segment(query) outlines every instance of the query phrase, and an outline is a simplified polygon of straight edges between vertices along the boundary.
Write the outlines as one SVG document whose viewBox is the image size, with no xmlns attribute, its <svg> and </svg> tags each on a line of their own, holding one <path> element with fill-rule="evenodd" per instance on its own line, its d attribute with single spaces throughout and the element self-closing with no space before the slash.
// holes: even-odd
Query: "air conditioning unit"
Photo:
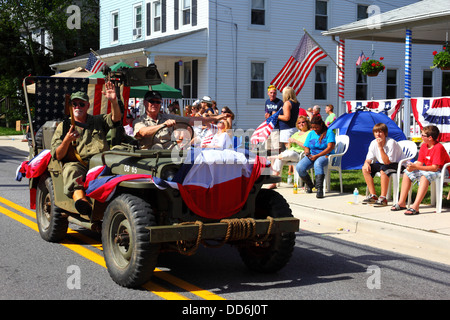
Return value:
<svg viewBox="0 0 450 320">
<path fill-rule="evenodd" d="M 142 29 L 140 28 L 134 28 L 133 31 L 133 36 L 137 38 L 140 38 L 142 34 Z"/>
</svg>

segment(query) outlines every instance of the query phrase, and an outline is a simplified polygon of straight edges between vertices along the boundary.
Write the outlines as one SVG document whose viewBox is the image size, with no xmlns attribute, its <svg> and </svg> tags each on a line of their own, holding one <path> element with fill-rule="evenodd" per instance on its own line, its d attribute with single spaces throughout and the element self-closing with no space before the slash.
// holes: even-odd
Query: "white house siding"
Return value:
<svg viewBox="0 0 450 320">
<path fill-rule="evenodd" d="M 283 66 L 299 42 L 304 33 L 303 27 L 313 36 L 336 62 L 336 44 L 331 38 L 322 36 L 320 31 L 314 30 L 315 18 L 315 0 L 266 0 L 267 17 L 265 26 L 251 26 L 250 21 L 251 0 L 233 0 L 212 2 L 205 0 L 197 0 L 197 26 L 180 26 L 179 30 L 174 30 L 173 0 L 167 0 L 167 28 L 165 33 L 154 33 L 148 38 L 143 30 L 144 39 L 150 39 L 206 28 L 206 47 L 206 57 L 202 56 L 196 57 L 192 55 L 199 43 L 181 38 L 172 42 L 159 45 L 153 50 L 171 52 L 171 55 L 156 55 L 155 61 L 161 73 L 169 70 L 169 76 L 166 80 L 169 85 L 174 85 L 173 72 L 173 63 L 183 58 L 187 61 L 198 59 L 198 97 L 209 95 L 218 102 L 219 107 L 227 105 L 237 114 L 236 125 L 241 128 L 256 128 L 264 119 L 264 99 L 250 99 L 250 66 L 252 61 L 265 62 L 265 88 Z M 403 97 L 404 85 L 404 44 L 347 40 L 345 58 L 345 100 L 354 100 L 356 95 L 356 61 L 362 49 L 367 56 L 371 56 L 373 46 L 375 59 L 383 55 L 386 68 L 397 69 L 397 97 Z M 118 44 L 132 43 L 133 9 L 134 1 L 101 1 L 101 32 L 100 43 L 102 48 L 111 46 L 110 39 L 111 11 L 119 10 L 120 27 Z M 357 20 L 357 4 L 379 5 L 381 13 L 416 2 L 404 0 L 389 3 L 385 1 L 328 0 L 328 29 Z M 326 104 L 331 103 L 337 107 L 338 101 L 336 85 L 336 68 L 330 58 L 325 58 L 316 65 L 327 66 L 327 100 L 314 100 L 314 85 L 315 75 L 313 70 L 298 97 L 302 107 L 306 108 L 317 104 L 322 107 L 322 116 Z M 429 69 L 432 59 L 432 50 L 439 50 L 439 46 L 413 45 L 413 55 L 412 96 L 422 96 L 422 72 Z M 377 78 L 368 78 L 368 98 L 381 99 L 386 98 L 386 73 L 381 73 Z M 434 94 L 440 95 L 440 70 L 433 74 Z M 145 1 L 142 1 L 143 13 L 143 26 L 145 30 Z M 190 54 L 183 56 L 183 51 Z M 179 56 L 172 54 L 179 51 Z"/>
</svg>

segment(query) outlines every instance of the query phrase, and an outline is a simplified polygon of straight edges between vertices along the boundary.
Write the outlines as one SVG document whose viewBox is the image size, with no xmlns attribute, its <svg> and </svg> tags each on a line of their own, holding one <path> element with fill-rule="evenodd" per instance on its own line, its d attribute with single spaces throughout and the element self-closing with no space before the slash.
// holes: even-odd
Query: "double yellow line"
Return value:
<svg viewBox="0 0 450 320">
<path fill-rule="evenodd" d="M 168 273 L 155 267 L 154 276 L 185 290 L 205 300 L 225 300 L 225 299 L 209 291 L 200 288 Z M 66 239 L 61 245 L 66 247 L 87 259 L 105 268 L 106 266 L 103 256 L 88 249 L 81 245 Z M 156 283 L 149 281 L 143 287 L 162 298 L 168 300 L 189 300 L 189 298 L 183 295 L 171 291 Z M 39 232 L 37 224 L 29 219 L 10 210 L 0 206 L 0 213 L 1 213 L 13 219 L 38 232 Z M 36 215 L 34 211 L 25 208 L 13 202 L 2 197 L 0 197 L 0 203 L 1 203 L 34 219 L 36 219 Z M 68 230 L 68 234 L 85 243 L 98 249 L 102 250 L 102 246 L 93 239 L 76 231 L 69 228 Z"/>
</svg>

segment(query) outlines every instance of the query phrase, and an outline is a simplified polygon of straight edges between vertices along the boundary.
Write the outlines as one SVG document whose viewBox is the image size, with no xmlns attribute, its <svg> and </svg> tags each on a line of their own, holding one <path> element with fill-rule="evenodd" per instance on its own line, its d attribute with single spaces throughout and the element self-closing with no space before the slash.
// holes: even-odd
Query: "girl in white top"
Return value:
<svg viewBox="0 0 450 320">
<path fill-rule="evenodd" d="M 373 132 L 375 139 L 371 142 L 362 170 L 370 194 L 363 201 L 364 204 L 370 203 L 374 203 L 378 206 L 386 206 L 387 202 L 386 197 L 389 184 L 389 176 L 393 173 L 397 172 L 398 163 L 404 156 L 401 146 L 393 139 L 387 136 L 388 134 L 388 128 L 386 124 L 382 123 L 378 123 L 373 128 Z M 373 178 L 377 172 L 380 172 L 381 191 L 379 199 L 376 194 Z"/>
<path fill-rule="evenodd" d="M 217 123 L 218 130 L 217 132 L 213 137 L 211 143 L 206 147 L 208 148 L 221 149 L 229 149 L 233 148 L 233 145 L 232 140 L 230 136 L 227 132 L 229 128 L 229 124 L 226 120 L 222 120 Z"/>
</svg>

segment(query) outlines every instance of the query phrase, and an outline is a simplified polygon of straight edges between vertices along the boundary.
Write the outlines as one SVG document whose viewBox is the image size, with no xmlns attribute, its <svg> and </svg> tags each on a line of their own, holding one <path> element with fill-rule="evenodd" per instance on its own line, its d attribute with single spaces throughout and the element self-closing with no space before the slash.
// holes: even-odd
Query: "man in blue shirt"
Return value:
<svg viewBox="0 0 450 320">
<path fill-rule="evenodd" d="M 266 100 L 265 105 L 265 119 L 269 118 L 273 114 L 283 107 L 283 101 L 277 98 L 277 88 L 273 85 L 268 86 L 268 93 L 269 99 Z M 280 150 L 279 135 L 279 126 L 277 122 L 267 142 L 267 149 L 274 150 Z"/>
</svg>

